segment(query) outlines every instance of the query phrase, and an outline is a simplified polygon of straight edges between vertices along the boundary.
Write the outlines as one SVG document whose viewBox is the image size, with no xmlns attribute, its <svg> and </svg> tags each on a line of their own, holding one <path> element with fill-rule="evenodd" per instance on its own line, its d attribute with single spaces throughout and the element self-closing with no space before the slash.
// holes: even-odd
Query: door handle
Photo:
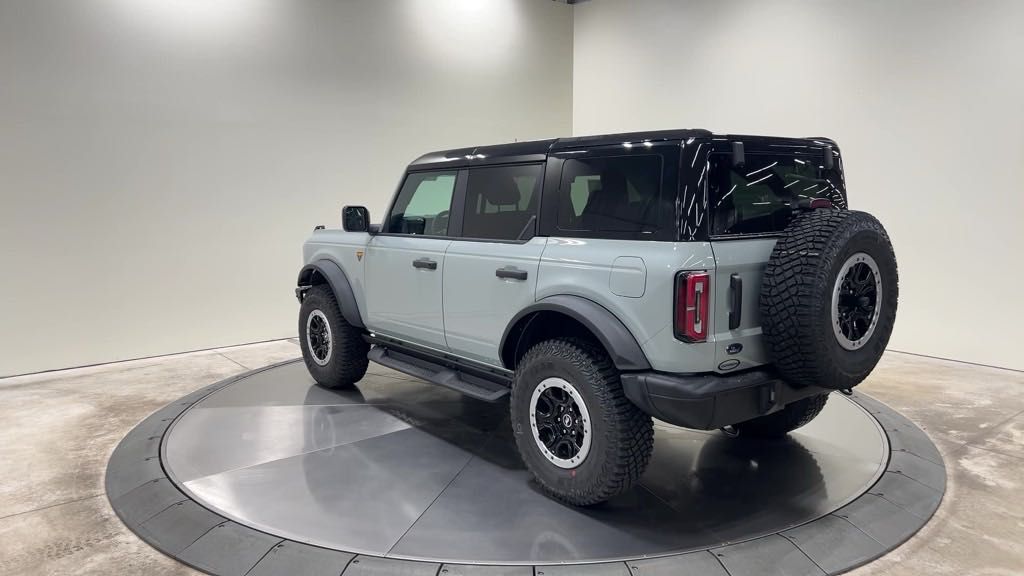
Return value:
<svg viewBox="0 0 1024 576">
<path fill-rule="evenodd" d="M 520 270 L 510 267 L 496 269 L 495 273 L 496 277 L 504 279 L 526 280 L 528 276 L 528 271 Z"/>
<path fill-rule="evenodd" d="M 742 311 L 742 277 L 738 274 L 733 273 L 730 278 L 731 302 L 729 316 L 729 329 L 734 330 L 740 326 Z"/>
<path fill-rule="evenodd" d="M 437 270 L 437 262 L 431 259 L 427 258 L 419 258 L 412 262 L 413 267 L 418 269 Z"/>
</svg>

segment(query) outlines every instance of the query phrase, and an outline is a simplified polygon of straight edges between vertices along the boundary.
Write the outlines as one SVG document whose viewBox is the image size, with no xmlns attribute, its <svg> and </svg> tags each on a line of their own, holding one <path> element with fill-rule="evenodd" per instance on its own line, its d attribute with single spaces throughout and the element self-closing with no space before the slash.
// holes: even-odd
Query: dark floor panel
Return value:
<svg viewBox="0 0 1024 576">
<path fill-rule="evenodd" d="M 148 482 L 129 492 L 112 503 L 124 522 L 131 524 L 141 524 L 173 504 L 187 500 L 186 496 L 167 478 L 161 478 L 156 480 Z"/>
<path fill-rule="evenodd" d="M 940 504 L 943 493 L 900 474 L 886 473 L 869 492 L 903 508 L 922 519 L 927 519 L 933 514 Z"/>
<path fill-rule="evenodd" d="M 689 575 L 700 576 L 730 576 L 718 559 L 709 550 L 685 554 L 668 556 L 656 558 L 630 561 L 627 564 L 633 576 L 685 576 Z"/>
<path fill-rule="evenodd" d="M 898 434 L 890 436 L 890 444 L 893 452 L 908 452 L 936 464 L 943 464 L 943 459 L 938 449 L 929 437 L 923 432 L 919 430 L 915 430 L 905 433 Z"/>
<path fill-rule="evenodd" d="M 892 454 L 889 466 L 889 470 L 906 476 L 938 491 L 944 491 L 946 476 L 944 466 L 931 462 L 915 455 L 905 452 L 897 452 Z"/>
<path fill-rule="evenodd" d="M 108 464 L 105 482 L 107 494 L 110 499 L 117 499 L 145 483 L 165 476 L 164 470 L 158 457 L 142 457 L 114 451 Z"/>
<path fill-rule="evenodd" d="M 524 565 L 514 566 L 482 565 L 458 564 L 444 564 L 441 568 L 439 576 L 534 576 L 534 570 L 533 566 Z"/>
<path fill-rule="evenodd" d="M 894 547 L 907 539 L 922 526 L 922 519 L 914 515 L 900 507 L 874 495 L 866 494 L 853 503 L 835 512 L 835 515 L 848 520 L 866 534 L 888 548 Z"/>
<path fill-rule="evenodd" d="M 630 576 L 630 572 L 625 563 L 619 562 L 612 563 L 561 565 L 536 566 L 535 570 L 536 576 Z"/>
<path fill-rule="evenodd" d="M 864 563 L 884 553 L 887 549 L 865 534 L 846 520 L 829 514 L 813 523 L 781 533 L 791 541 L 816 564 L 830 574 L 839 572 Z"/>
<path fill-rule="evenodd" d="M 177 555 L 215 526 L 224 522 L 224 518 L 211 512 L 190 501 L 172 505 L 137 527 L 142 536 L 152 545 L 164 552 L 171 555 Z"/>
<path fill-rule="evenodd" d="M 790 541 L 778 535 L 774 535 L 742 543 L 714 549 L 710 552 L 715 554 L 732 576 L 815 576 L 825 574 L 818 566 Z"/>
<path fill-rule="evenodd" d="M 420 562 L 383 558 L 371 556 L 357 556 L 348 566 L 344 572 L 344 576 L 437 576 L 440 569 L 440 564 L 424 562 Z"/>
<path fill-rule="evenodd" d="M 246 576 L 339 576 L 355 555 L 353 554 L 330 550 L 294 542 L 289 541 L 278 544 L 272 548 Z"/>
<path fill-rule="evenodd" d="M 227 522 L 216 526 L 182 551 L 179 557 L 182 561 L 208 572 L 222 576 L 245 576 L 281 539 L 264 534 L 232 522 Z"/>
</svg>

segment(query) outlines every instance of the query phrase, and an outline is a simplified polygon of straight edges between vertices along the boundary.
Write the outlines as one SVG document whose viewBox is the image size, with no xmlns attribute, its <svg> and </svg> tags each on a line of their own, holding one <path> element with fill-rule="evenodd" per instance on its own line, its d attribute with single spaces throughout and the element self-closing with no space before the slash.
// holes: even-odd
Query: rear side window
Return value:
<svg viewBox="0 0 1024 576">
<path fill-rule="evenodd" d="M 514 240 L 531 237 L 532 231 L 527 229 L 535 225 L 542 181 L 543 165 L 538 164 L 474 168 L 469 170 L 462 236 L 469 238 L 504 240 Z"/>
<path fill-rule="evenodd" d="M 713 235 L 766 234 L 782 232 L 792 218 L 794 204 L 804 199 L 827 198 L 834 201 L 839 193 L 829 181 L 821 175 L 817 161 L 812 158 L 806 159 L 785 155 L 747 153 L 743 166 L 732 166 L 729 155 L 713 155 L 711 161 L 710 191 Z"/>
<path fill-rule="evenodd" d="M 392 208 L 386 232 L 396 234 L 430 235 L 443 236 L 448 235 L 449 215 L 457 175 L 456 171 L 410 173 L 407 177 Z"/>
<path fill-rule="evenodd" d="M 573 231 L 652 233 L 658 229 L 661 216 L 661 188 L 662 160 L 659 155 L 632 155 L 628 156 L 569 159 L 564 162 L 558 201 L 557 225 L 560 230 Z"/>
</svg>

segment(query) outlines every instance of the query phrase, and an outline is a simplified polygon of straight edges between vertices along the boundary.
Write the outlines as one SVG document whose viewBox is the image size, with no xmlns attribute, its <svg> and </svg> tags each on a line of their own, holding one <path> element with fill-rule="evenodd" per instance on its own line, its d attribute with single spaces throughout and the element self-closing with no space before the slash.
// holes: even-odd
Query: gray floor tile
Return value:
<svg viewBox="0 0 1024 576">
<path fill-rule="evenodd" d="M 893 547 L 903 542 L 921 526 L 921 520 L 916 516 L 892 503 L 871 494 L 866 494 L 854 502 L 833 513 L 838 517 L 846 519 L 866 534 L 887 547 Z"/>
<path fill-rule="evenodd" d="M 655 558 L 630 561 L 627 565 L 634 576 L 681 576 L 685 575 L 716 576 L 730 576 L 719 560 L 710 551 L 701 551 L 692 553 Z"/>
<path fill-rule="evenodd" d="M 370 556 L 357 556 L 348 566 L 344 572 L 343 576 L 437 576 L 441 564 L 374 557 Z"/>
<path fill-rule="evenodd" d="M 711 550 L 732 576 L 815 576 L 825 574 L 818 566 L 790 541 L 778 535 L 774 535 Z"/>
<path fill-rule="evenodd" d="M 246 576 L 291 576 L 295 575 L 310 576 L 339 576 L 355 555 L 353 554 L 340 552 L 289 541 L 280 543 L 273 547 Z"/>
<path fill-rule="evenodd" d="M 224 518 L 209 511 L 190 501 L 174 504 L 140 525 L 137 528 L 147 536 L 147 541 L 168 554 L 176 555 L 186 548 L 215 526 L 224 522 Z"/>
<path fill-rule="evenodd" d="M 864 563 L 886 552 L 886 548 L 865 534 L 846 520 L 835 516 L 829 515 L 809 524 L 781 533 L 792 542 L 818 566 L 829 573 L 836 573 Z"/>
</svg>

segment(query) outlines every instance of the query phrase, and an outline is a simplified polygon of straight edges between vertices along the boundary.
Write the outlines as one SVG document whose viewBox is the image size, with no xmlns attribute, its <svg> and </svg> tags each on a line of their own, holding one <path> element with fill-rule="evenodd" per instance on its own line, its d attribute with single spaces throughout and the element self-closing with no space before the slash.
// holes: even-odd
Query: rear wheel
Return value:
<svg viewBox="0 0 1024 576">
<path fill-rule="evenodd" d="M 318 384 L 326 388 L 337 389 L 350 387 L 361 379 L 367 370 L 369 345 L 363 340 L 361 330 L 348 323 L 342 315 L 334 294 L 327 285 L 316 285 L 306 291 L 300 309 L 298 329 L 303 358 L 310 373 Z"/>
<path fill-rule="evenodd" d="M 549 340 L 537 344 L 528 351 L 520 363 L 513 383 L 510 406 L 515 441 L 524 462 L 545 492 L 557 499 L 576 505 L 590 505 L 602 502 L 628 489 L 641 475 L 649 462 L 653 448 L 653 421 L 636 407 L 623 394 L 618 372 L 604 350 L 587 341 L 567 338 Z"/>
<path fill-rule="evenodd" d="M 740 436 L 769 437 L 780 437 L 809 423 L 823 410 L 828 398 L 828 394 L 821 394 L 799 400 L 789 404 L 777 412 L 734 425 L 733 430 Z"/>
</svg>

